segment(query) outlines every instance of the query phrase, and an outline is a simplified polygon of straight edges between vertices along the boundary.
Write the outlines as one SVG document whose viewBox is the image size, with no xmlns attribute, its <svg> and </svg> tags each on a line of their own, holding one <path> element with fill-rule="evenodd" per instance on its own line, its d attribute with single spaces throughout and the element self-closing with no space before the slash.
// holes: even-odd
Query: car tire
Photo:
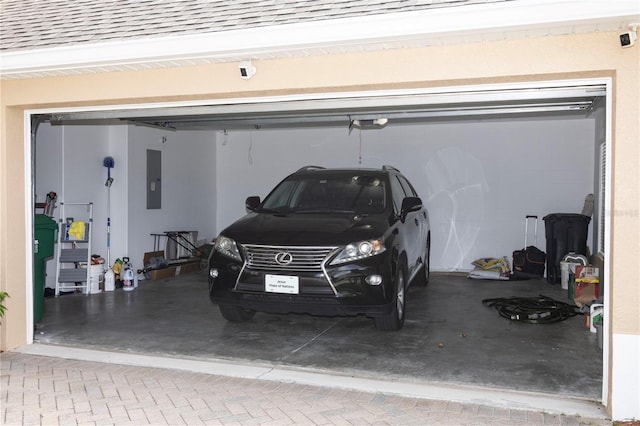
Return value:
<svg viewBox="0 0 640 426">
<path fill-rule="evenodd" d="M 399 267 L 396 274 L 395 286 L 396 292 L 394 299 L 394 303 L 392 311 L 388 315 L 374 318 L 374 322 L 377 329 L 383 331 L 396 331 L 401 329 L 404 324 L 406 313 L 406 295 L 405 270 L 401 267 Z"/>
<path fill-rule="evenodd" d="M 243 322 L 251 320 L 255 316 L 256 312 L 252 310 L 245 309 L 241 307 L 232 305 L 220 304 L 219 309 L 222 315 L 227 321 L 234 322 Z"/>
<path fill-rule="evenodd" d="M 430 277 L 430 236 L 427 240 L 425 251 L 425 258 L 423 264 L 423 268 L 416 278 L 416 282 L 417 286 L 421 287 L 425 287 L 428 285 Z"/>
</svg>

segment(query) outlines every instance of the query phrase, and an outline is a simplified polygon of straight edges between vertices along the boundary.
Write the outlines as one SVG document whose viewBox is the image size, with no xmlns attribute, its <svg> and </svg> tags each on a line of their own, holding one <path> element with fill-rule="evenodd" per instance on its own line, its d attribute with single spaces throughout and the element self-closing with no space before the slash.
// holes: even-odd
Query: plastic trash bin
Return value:
<svg viewBox="0 0 640 426">
<path fill-rule="evenodd" d="M 40 322 L 42 318 L 44 299 L 46 261 L 53 256 L 55 239 L 57 228 L 57 223 L 50 217 L 43 214 L 36 214 L 34 217 L 34 274 L 33 278 L 34 324 Z"/>
<path fill-rule="evenodd" d="M 561 282 L 561 274 L 560 263 L 565 255 L 571 252 L 582 255 L 587 255 L 587 241 L 588 229 L 591 218 L 581 214 L 555 213 L 544 216 L 545 225 L 546 247 L 546 258 L 547 282 L 554 284 Z"/>
</svg>

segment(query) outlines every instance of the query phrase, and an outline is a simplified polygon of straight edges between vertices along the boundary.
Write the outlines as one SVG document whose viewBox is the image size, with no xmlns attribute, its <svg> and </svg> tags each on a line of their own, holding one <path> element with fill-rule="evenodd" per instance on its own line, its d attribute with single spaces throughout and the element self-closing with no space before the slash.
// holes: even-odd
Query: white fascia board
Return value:
<svg viewBox="0 0 640 426">
<path fill-rule="evenodd" d="M 263 55 L 273 55 L 306 50 L 319 50 L 382 43 L 394 43 L 441 38 L 451 35 L 471 36 L 488 33 L 518 31 L 540 28 L 567 27 L 586 24 L 593 25 L 640 21 L 640 2 L 635 0 L 516 0 L 510 2 L 439 8 L 423 11 L 379 15 L 246 29 L 202 34 L 126 40 L 8 52 L 0 54 L 0 77 L 5 78 L 30 73 L 52 73 L 97 70 L 118 67 L 137 69 L 155 64 L 184 63 L 197 61 L 220 62 L 257 58 Z"/>
</svg>

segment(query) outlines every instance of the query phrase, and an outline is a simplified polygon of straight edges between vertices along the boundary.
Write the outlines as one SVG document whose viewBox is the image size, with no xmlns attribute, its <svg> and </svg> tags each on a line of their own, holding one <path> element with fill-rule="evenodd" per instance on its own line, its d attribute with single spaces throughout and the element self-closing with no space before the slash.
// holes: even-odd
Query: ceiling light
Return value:
<svg viewBox="0 0 640 426">
<path fill-rule="evenodd" d="M 363 118 L 361 119 L 354 119 L 350 120 L 349 128 L 350 132 L 353 128 L 357 128 L 362 130 L 373 129 L 380 129 L 385 127 L 389 122 L 388 118 L 375 118 L 369 119 Z"/>
</svg>

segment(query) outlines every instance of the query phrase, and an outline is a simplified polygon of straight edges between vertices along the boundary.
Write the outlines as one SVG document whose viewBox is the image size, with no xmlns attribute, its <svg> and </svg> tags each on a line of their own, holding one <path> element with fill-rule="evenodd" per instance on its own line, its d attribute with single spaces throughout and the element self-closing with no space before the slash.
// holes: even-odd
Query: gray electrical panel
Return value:
<svg viewBox="0 0 640 426">
<path fill-rule="evenodd" d="M 147 209 L 161 209 L 161 187 L 162 189 L 161 180 L 161 151 L 157 150 L 147 150 Z"/>
</svg>

